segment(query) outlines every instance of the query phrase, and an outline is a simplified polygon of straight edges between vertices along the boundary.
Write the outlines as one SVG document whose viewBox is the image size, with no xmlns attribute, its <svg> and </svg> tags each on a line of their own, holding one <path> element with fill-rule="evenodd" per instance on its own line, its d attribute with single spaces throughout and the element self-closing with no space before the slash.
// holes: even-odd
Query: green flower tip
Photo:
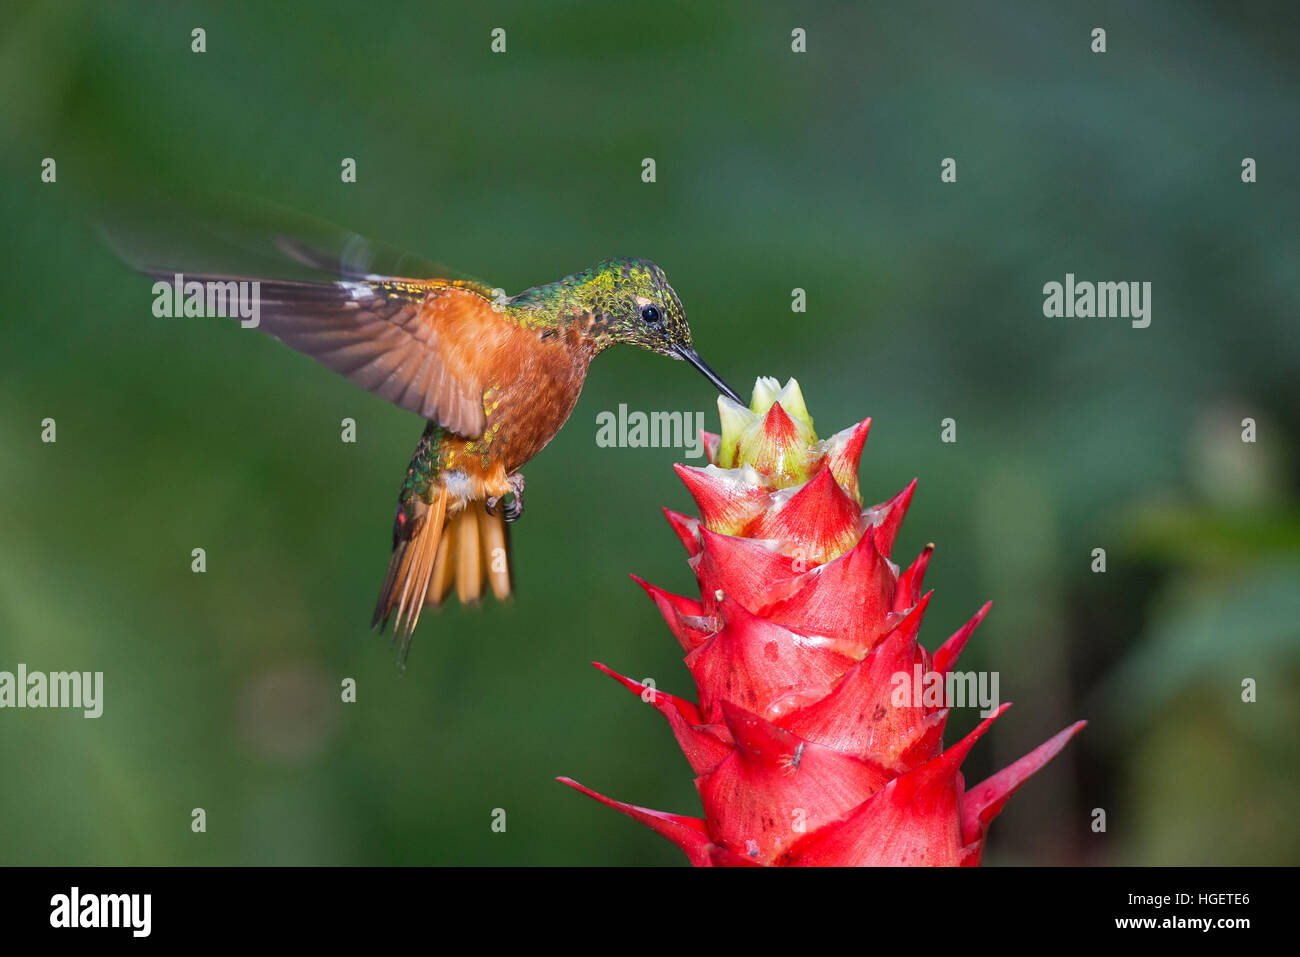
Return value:
<svg viewBox="0 0 1300 957">
<path fill-rule="evenodd" d="M 788 487 L 803 483 L 811 477 L 811 469 L 821 456 L 813 423 L 797 381 L 791 377 L 783 387 L 775 377 L 758 377 L 748 409 L 725 397 L 720 397 L 718 402 L 721 425 L 721 435 L 715 465 L 728 469 L 748 465 L 767 478 L 772 487 Z"/>
</svg>

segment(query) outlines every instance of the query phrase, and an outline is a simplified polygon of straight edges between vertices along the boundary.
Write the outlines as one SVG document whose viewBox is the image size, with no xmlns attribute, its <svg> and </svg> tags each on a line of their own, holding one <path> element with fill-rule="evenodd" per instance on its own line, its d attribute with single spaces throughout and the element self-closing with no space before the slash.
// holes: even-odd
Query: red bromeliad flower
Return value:
<svg viewBox="0 0 1300 957">
<path fill-rule="evenodd" d="M 649 826 L 679 846 L 694 865 L 976 865 L 980 860 L 988 825 L 1017 788 L 1056 754 L 1085 723 L 1079 721 L 974 788 L 966 789 L 959 768 L 968 751 L 1008 705 L 998 708 L 965 738 L 945 751 L 941 738 L 948 712 L 936 695 L 898 694 L 903 675 L 948 675 L 989 604 L 931 654 L 916 639 L 931 594 L 920 591 L 932 545 L 902 572 L 889 557 L 916 481 L 885 503 L 863 508 L 856 474 L 870 419 L 819 442 L 796 381 L 757 380 L 750 409 L 720 398 L 722 435 L 705 434 L 708 467 L 676 466 L 701 511 L 699 520 L 667 510 L 700 584 L 701 600 L 674 595 L 641 581 L 686 652 L 686 663 L 697 685 L 699 705 L 600 668 L 664 714 L 694 772 L 705 815 L 702 819 L 655 811 L 609 799 L 565 778 L 560 780 Z"/>
</svg>

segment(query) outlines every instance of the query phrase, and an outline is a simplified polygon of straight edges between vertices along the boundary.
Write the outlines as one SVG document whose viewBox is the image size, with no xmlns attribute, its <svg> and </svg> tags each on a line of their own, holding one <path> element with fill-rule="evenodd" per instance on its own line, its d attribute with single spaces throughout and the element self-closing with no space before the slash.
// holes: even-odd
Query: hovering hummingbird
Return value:
<svg viewBox="0 0 1300 957">
<path fill-rule="evenodd" d="M 462 603 L 480 599 L 486 582 L 500 599 L 512 592 L 506 525 L 522 514 L 524 479 L 520 470 L 552 440 L 576 406 L 591 360 L 612 345 L 627 344 L 692 364 L 725 396 L 746 404 L 696 353 L 682 304 L 660 267 L 647 259 L 617 258 L 514 296 L 472 280 L 378 274 L 280 235 L 275 245 L 299 263 L 338 278 L 327 280 L 254 279 L 245 275 L 184 273 L 185 283 L 259 282 L 260 329 L 373 393 L 428 420 L 401 485 L 392 532 L 392 554 L 371 623 L 382 632 L 392 618 L 403 659 L 424 605 L 440 605 L 454 585 Z M 109 240 L 143 272 L 171 281 L 173 272 L 124 252 L 113 236 Z"/>
</svg>

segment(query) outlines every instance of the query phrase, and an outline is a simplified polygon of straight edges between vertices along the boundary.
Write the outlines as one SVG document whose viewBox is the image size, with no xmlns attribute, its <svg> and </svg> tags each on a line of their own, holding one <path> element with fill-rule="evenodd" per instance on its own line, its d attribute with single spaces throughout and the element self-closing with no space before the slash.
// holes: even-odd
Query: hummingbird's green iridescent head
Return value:
<svg viewBox="0 0 1300 957">
<path fill-rule="evenodd" d="M 591 276 L 584 284 L 589 297 L 589 308 L 594 320 L 592 332 L 603 340 L 601 345 L 630 344 L 653 352 L 679 358 L 677 350 L 692 348 L 691 332 L 679 299 L 660 267 L 648 260 L 620 258 L 600 263 L 590 271 Z"/>
<path fill-rule="evenodd" d="M 533 311 L 540 309 L 550 313 L 554 321 L 584 323 L 586 338 L 598 352 L 616 344 L 628 344 L 676 359 L 687 361 L 701 371 L 723 394 L 745 406 L 744 401 L 703 362 L 693 348 L 691 331 L 679 298 L 660 267 L 652 261 L 633 258 L 617 258 L 604 261 L 589 269 L 549 285 L 529 290 L 514 298 L 513 303 Z"/>
</svg>

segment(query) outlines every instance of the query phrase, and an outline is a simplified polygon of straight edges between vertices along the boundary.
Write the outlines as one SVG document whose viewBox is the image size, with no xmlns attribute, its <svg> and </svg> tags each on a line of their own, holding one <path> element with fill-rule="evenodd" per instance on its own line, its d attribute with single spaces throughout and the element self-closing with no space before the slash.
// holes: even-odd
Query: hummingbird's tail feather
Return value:
<svg viewBox="0 0 1300 957">
<path fill-rule="evenodd" d="M 447 518 L 449 494 L 445 487 L 439 490 L 432 503 L 417 510 L 414 519 L 400 522 L 389 566 L 371 624 L 383 631 L 395 610 L 394 637 L 401 642 L 400 660 L 404 660 L 427 593 Z"/>
<path fill-rule="evenodd" d="M 395 640 L 401 641 L 400 659 L 404 661 L 423 606 L 439 606 L 454 586 L 461 603 L 479 602 L 487 586 L 501 600 L 512 594 L 507 528 L 500 510 L 489 512 L 483 500 L 452 500 L 447 488 L 441 487 L 431 504 L 417 510 L 414 519 L 399 520 L 392 556 L 371 623 L 382 632 L 393 619 Z"/>
<path fill-rule="evenodd" d="M 438 606 L 446 598 L 454 583 L 460 602 L 471 603 L 480 600 L 487 584 L 498 599 L 507 599 L 512 592 L 509 556 L 509 545 L 505 522 L 500 512 L 490 513 L 482 501 L 471 501 L 448 525 L 440 543 L 425 601 L 425 605 Z"/>
<path fill-rule="evenodd" d="M 485 507 L 478 512 L 480 547 L 489 584 L 498 599 L 508 598 L 512 592 L 511 569 L 509 558 L 509 542 L 506 523 L 501 510 L 490 512 Z"/>
<path fill-rule="evenodd" d="M 456 558 L 457 569 L 456 576 L 457 595 L 462 604 L 479 601 L 482 594 L 482 557 L 479 546 L 478 522 L 474 513 L 476 509 L 466 508 L 459 517 L 457 525 Z"/>
<path fill-rule="evenodd" d="M 458 527 L 458 518 L 448 524 L 442 539 L 439 543 L 429 589 L 425 599 L 427 605 L 437 607 L 446 598 L 456 579 L 456 569 L 454 544 Z"/>
</svg>

